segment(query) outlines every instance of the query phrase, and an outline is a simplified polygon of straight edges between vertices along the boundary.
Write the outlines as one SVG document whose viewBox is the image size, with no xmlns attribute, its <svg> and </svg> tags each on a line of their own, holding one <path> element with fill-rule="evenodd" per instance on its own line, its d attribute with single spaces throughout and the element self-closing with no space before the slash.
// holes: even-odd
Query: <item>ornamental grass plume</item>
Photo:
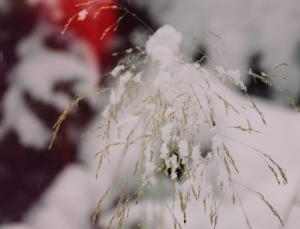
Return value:
<svg viewBox="0 0 300 229">
<path fill-rule="evenodd" d="M 247 88 L 240 79 L 240 72 L 236 70 L 226 70 L 221 67 L 207 69 L 197 62 L 193 63 L 186 62 L 180 53 L 181 34 L 169 25 L 165 25 L 150 37 L 146 44 L 145 48 L 136 47 L 108 74 L 114 79 L 115 85 L 111 88 L 101 88 L 97 96 L 107 97 L 108 101 L 102 112 L 102 118 L 100 124 L 92 131 L 98 135 L 101 147 L 95 154 L 95 158 L 98 162 L 97 175 L 101 185 L 103 170 L 112 167 L 114 172 L 110 185 L 103 187 L 105 191 L 97 205 L 95 214 L 93 218 L 94 222 L 98 221 L 107 228 L 122 228 L 131 226 L 134 213 L 141 215 L 137 226 L 148 228 L 168 228 L 172 225 L 176 228 L 183 228 L 192 216 L 188 214 L 189 204 L 199 202 L 209 219 L 212 228 L 216 228 L 218 221 L 219 209 L 222 203 L 221 192 L 230 192 L 232 197 L 232 205 L 239 205 L 245 217 L 246 226 L 251 229 L 251 223 L 237 191 L 236 186 L 243 187 L 258 197 L 271 211 L 281 224 L 284 224 L 278 212 L 266 198 L 263 194 L 235 181 L 241 170 L 225 140 L 231 137 L 222 135 L 222 124 L 218 120 L 235 117 L 236 123 L 231 128 L 246 134 L 260 134 L 259 130 L 255 129 L 247 117 L 249 110 L 254 111 L 262 124 L 268 125 L 263 113 L 253 100 L 249 96 L 247 103 L 232 96 L 232 85 L 236 86 L 247 95 Z M 245 145 L 245 147 L 250 147 L 265 163 L 279 185 L 287 183 L 287 178 L 283 170 L 269 155 L 254 147 Z M 103 204 L 110 195 L 115 198 L 115 208 L 107 214 L 103 214 L 105 208 Z M 77 96 L 72 104 L 63 115 L 55 127 L 60 127 L 60 121 L 64 120 L 71 107 L 77 104 L 78 98 L 83 99 Z M 167 212 L 169 216 L 152 213 L 154 210 Z M 181 215 L 175 214 L 175 209 L 180 209 Z M 152 222 L 146 221 L 149 213 Z M 158 206 L 152 203 L 160 201 Z"/>
</svg>

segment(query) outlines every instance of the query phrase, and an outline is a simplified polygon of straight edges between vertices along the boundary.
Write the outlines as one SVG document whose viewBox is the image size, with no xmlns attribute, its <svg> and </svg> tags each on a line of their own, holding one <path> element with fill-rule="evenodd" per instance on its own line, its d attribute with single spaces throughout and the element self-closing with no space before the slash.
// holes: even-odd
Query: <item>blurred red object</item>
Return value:
<svg viewBox="0 0 300 229">
<path fill-rule="evenodd" d="M 54 49 L 63 52 L 68 52 L 69 47 L 78 40 L 82 40 L 90 48 L 95 64 L 103 70 L 103 61 L 110 65 L 110 51 L 113 32 L 108 32 L 104 40 L 100 39 L 105 29 L 116 22 L 118 12 L 114 10 L 103 10 L 95 20 L 91 14 L 83 21 L 74 20 L 68 29 L 66 36 L 60 34 L 68 20 L 82 10 L 77 4 L 88 0 L 9 0 L 10 9 L 6 11 L 0 11 L 0 48 L 1 52 L 0 71 L 0 123 L 3 118 L 2 104 L 3 99 L 13 82 L 10 78 L 15 67 L 23 61 L 18 52 L 19 43 L 34 32 L 38 25 L 51 24 L 55 28 L 42 38 L 46 48 L 50 50 Z M 29 146 L 22 145 L 14 129 L 8 130 L 0 140 L 0 224 L 21 221 L 28 210 L 38 201 L 42 194 L 65 166 L 71 163 L 77 163 L 78 142 L 74 134 L 69 134 L 75 129 L 83 129 L 92 118 L 95 113 L 92 107 L 83 101 L 76 112 L 65 122 L 63 127 L 52 150 L 48 151 L 47 146 L 43 149 L 35 149 Z M 51 128 L 59 116 L 60 112 L 52 106 L 33 96 L 29 92 L 23 95 L 24 104 L 46 127 Z M 57 85 L 52 89 L 72 96 L 72 82 L 62 82 Z"/>
<path fill-rule="evenodd" d="M 104 33 L 107 28 L 116 23 L 118 15 L 118 12 L 114 9 L 110 9 L 102 10 L 100 14 L 95 17 L 94 16 L 95 11 L 97 10 L 97 6 L 93 7 L 92 12 L 86 16 L 85 20 L 77 20 L 79 12 L 85 8 L 86 6 L 80 4 L 89 2 L 87 0 L 56 0 L 55 4 L 53 3 L 46 3 L 49 1 L 44 1 L 40 3 L 39 8 L 42 11 L 41 16 L 52 23 L 59 26 L 63 29 L 70 19 L 74 18 L 66 31 L 70 33 L 79 39 L 86 41 L 92 52 L 95 56 L 98 61 L 97 62 L 101 61 L 102 58 L 107 57 L 107 54 L 110 53 L 110 42 L 113 35 L 113 31 L 108 31 L 103 40 L 100 39 L 102 34 Z M 108 1 L 104 0 L 103 1 L 99 0 L 99 4 L 106 4 L 113 5 L 115 1 L 111 0 Z"/>
</svg>

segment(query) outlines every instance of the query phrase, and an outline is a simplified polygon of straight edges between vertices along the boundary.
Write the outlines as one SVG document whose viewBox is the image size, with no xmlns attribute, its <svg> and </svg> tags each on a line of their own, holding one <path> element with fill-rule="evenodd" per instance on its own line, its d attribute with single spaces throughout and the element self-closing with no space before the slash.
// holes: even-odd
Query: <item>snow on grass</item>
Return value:
<svg viewBox="0 0 300 229">
<path fill-rule="evenodd" d="M 208 55 L 208 63 L 212 66 L 218 64 L 230 69 L 236 69 L 245 70 L 249 68 L 248 64 L 249 58 L 256 53 L 262 53 L 263 56 L 261 65 L 268 73 L 279 76 L 287 76 L 288 80 L 274 80 L 275 88 L 280 87 L 295 96 L 299 91 L 299 61 L 296 57 L 299 47 L 300 40 L 299 38 L 300 28 L 299 24 L 300 16 L 300 4 L 298 0 L 289 0 L 285 1 L 275 0 L 262 1 L 258 0 L 254 0 L 247 2 L 240 0 L 233 0 L 222 2 L 215 0 L 208 0 L 202 1 L 194 0 L 180 1 L 182 0 L 167 1 L 163 0 L 155 1 L 136 0 L 135 4 L 141 4 L 150 11 L 153 20 L 160 24 L 170 24 L 180 31 L 184 36 L 184 43 L 185 53 L 191 57 L 199 45 L 203 45 L 207 49 Z M 275 69 L 271 67 L 282 62 L 288 63 L 288 67 L 282 67 Z M 243 78 L 247 74 L 242 74 Z"/>
<path fill-rule="evenodd" d="M 299 158 L 290 164 L 287 159 L 293 156 L 299 145 L 295 137 L 287 139 L 281 137 L 281 128 L 294 132 L 300 127 L 288 124 L 300 119 L 297 114 L 276 108 L 258 101 L 248 100 L 240 97 L 223 85 L 230 82 L 246 90 L 239 78 L 238 71 L 210 71 L 197 64 L 182 63 L 178 55 L 180 39 L 170 40 L 171 45 L 166 47 L 167 51 L 156 47 L 155 44 L 161 45 L 160 40 L 164 43 L 166 37 L 180 37 L 176 31 L 165 25 L 149 41 L 146 50 L 154 62 L 149 64 L 152 68 L 139 85 L 132 81 L 134 73 L 120 75 L 119 84 L 111 91 L 110 102 L 105 109 L 105 115 L 93 125 L 100 130 L 95 132 L 99 140 L 84 140 L 82 154 L 95 152 L 98 157 L 99 168 L 96 164 L 92 167 L 99 169 L 99 188 L 102 197 L 111 188 L 115 197 L 119 191 L 119 198 L 126 198 L 127 193 L 130 197 L 124 207 L 121 202 L 113 209 L 108 211 L 100 220 L 101 225 L 116 225 L 119 218 L 126 228 L 142 219 L 151 211 L 168 213 L 169 218 L 162 217 L 166 224 L 177 223 L 187 228 L 194 228 L 218 223 L 222 228 L 245 225 L 248 216 L 250 224 L 267 227 L 279 225 L 274 216 L 281 220 L 280 216 L 287 203 L 285 198 L 281 198 L 284 192 L 290 196 L 295 187 L 297 176 L 296 169 Z M 274 186 L 288 182 L 282 170 L 273 160 L 283 162 L 283 168 L 290 168 L 290 184 L 282 189 Z M 212 148 L 206 157 L 202 158 L 200 145 Z M 162 184 L 170 187 L 160 191 L 159 197 L 151 195 Z M 145 194 L 137 205 L 130 202 L 132 197 Z M 212 222 L 200 214 L 206 206 Z M 176 55 L 176 57 L 167 56 L 169 60 L 160 60 L 166 53 Z M 291 150 L 283 157 L 281 151 L 289 146 Z M 210 141 L 200 141 L 207 135 L 206 130 L 210 133 Z M 201 199 L 197 202 L 193 198 L 199 198 L 197 192 L 201 192 Z M 130 221 L 126 221 L 124 214 L 128 212 Z M 155 207 L 155 201 L 161 201 L 161 206 Z M 136 181 L 136 177 L 141 177 L 140 184 Z M 135 122 L 131 122 L 129 117 L 134 117 Z M 112 96 L 117 91 L 119 97 Z M 258 212 L 256 205 L 262 206 Z M 284 124 L 277 120 L 284 119 Z M 158 215 L 156 221 L 161 222 Z M 154 174 L 153 166 L 157 167 Z M 237 221 L 236 215 L 241 215 Z M 261 220 L 259 215 L 265 215 Z M 202 171 L 197 167 L 203 166 Z M 261 191 L 267 194 L 262 196 Z M 207 125 L 207 129 L 201 127 Z M 232 201 L 236 202 L 234 207 Z M 271 114 L 271 119 L 267 118 Z"/>
<path fill-rule="evenodd" d="M 153 60 L 157 60 L 162 66 L 173 63 L 174 61 L 173 59 L 179 51 L 179 45 L 182 39 L 181 34 L 176 32 L 173 27 L 166 25 L 163 29 L 159 29 L 148 41 L 146 45 L 146 50 L 148 54 L 152 56 Z"/>
<path fill-rule="evenodd" d="M 100 200 L 96 213 L 100 213 L 96 221 L 100 226 L 108 225 L 112 219 L 124 219 L 122 226 L 126 229 L 139 224 L 149 228 L 172 228 L 175 224 L 187 228 L 209 228 L 217 218 L 217 228 L 247 228 L 245 214 L 253 228 L 276 228 L 280 226 L 269 206 L 263 201 L 260 193 L 278 210 L 278 214 L 286 221 L 285 213 L 293 199 L 299 180 L 300 145 L 299 141 L 300 119 L 299 114 L 255 99 L 253 103 L 224 86 L 224 82 L 241 86 L 235 71 L 232 80 L 226 76 L 228 71 L 224 70 L 225 77 L 219 77 L 220 71 L 208 70 L 197 64 L 184 63 L 176 57 L 166 65 L 154 57 L 155 61 L 149 63 L 146 73 L 121 73 L 120 80 L 110 94 L 100 97 L 107 102 L 105 113 L 98 116 L 87 130 L 89 132 L 82 140 L 80 153 L 84 166 L 71 167 L 63 172 L 25 221 L 36 228 L 82 228 L 87 228 L 89 216 L 94 212 L 97 200 Z M 278 182 L 285 183 L 285 177 L 281 177 L 278 169 L 264 154 L 268 154 L 282 166 L 287 175 L 288 185 L 278 187 Z M 222 151 L 224 143 L 232 156 L 227 156 L 227 166 L 221 161 L 216 151 Z M 176 31 L 167 26 L 160 29 L 160 33 L 164 34 L 164 29 L 171 31 L 169 37 L 177 37 Z M 140 124 L 147 121 L 156 127 L 145 132 L 148 126 Z M 206 173 L 202 181 L 197 169 L 197 165 Z M 228 177 L 232 179 L 231 185 L 234 189 L 235 197 L 227 182 Z M 110 150 L 100 161 L 94 158 L 96 152 L 98 157 Z M 179 42 L 171 48 L 169 53 L 179 49 Z M 140 194 L 137 190 L 141 191 L 141 180 L 143 189 L 141 199 L 134 198 Z M 296 225 L 287 221 L 286 228 L 291 229 Z M 190 180 L 185 171 L 196 174 Z M 148 135 L 155 135 L 157 130 L 157 138 L 148 139 Z M 121 200 L 125 199 L 130 196 L 124 207 Z M 141 81 L 135 82 L 136 75 L 141 76 Z M 184 194 L 194 192 L 187 199 Z M 118 222 L 112 222 L 111 227 L 116 227 Z M 97 170 L 99 178 L 94 181 Z M 182 169 L 183 174 L 178 173 L 178 168 Z M 273 167 L 273 173 L 266 163 Z M 207 156 L 202 156 L 202 152 L 207 152 Z M 164 79 L 155 79 L 169 75 Z M 194 172 L 185 168 L 194 168 Z M 180 194 L 174 196 L 174 190 Z M 194 106 L 187 106 L 191 101 Z M 166 107 L 160 110 L 163 103 Z M 156 51 L 152 55 L 160 55 Z M 138 144 L 140 140 L 146 144 Z M 102 159 L 100 171 L 98 167 Z M 297 208 L 293 207 L 293 215 Z M 142 113 L 145 118 L 139 118 Z M 193 142 L 189 139 L 194 136 Z"/>
</svg>

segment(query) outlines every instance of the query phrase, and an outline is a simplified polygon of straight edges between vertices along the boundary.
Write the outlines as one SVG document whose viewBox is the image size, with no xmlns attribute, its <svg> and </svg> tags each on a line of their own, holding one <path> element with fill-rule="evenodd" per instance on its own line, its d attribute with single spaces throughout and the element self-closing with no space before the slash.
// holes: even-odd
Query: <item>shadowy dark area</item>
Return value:
<svg viewBox="0 0 300 229">
<path fill-rule="evenodd" d="M 64 159 L 62 158 L 61 149 L 57 149 L 50 153 L 47 149 L 42 151 L 24 147 L 20 143 L 16 135 L 12 131 L 2 139 L 0 145 L 0 184 L 1 188 L 0 195 L 0 223 L 4 223 L 20 221 L 26 212 L 43 192 L 54 178 L 57 173 L 61 170 L 64 164 Z"/>
<path fill-rule="evenodd" d="M 149 31 L 141 21 L 143 21 L 146 25 L 152 29 L 152 32 L 157 30 L 160 26 L 154 22 L 150 16 L 149 11 L 145 8 L 141 8 L 134 5 L 129 1 L 123 0 L 118 1 L 131 12 L 137 17 L 135 17 L 130 14 L 127 14 L 125 19 L 121 21 L 117 31 L 115 32 L 117 33 L 118 45 L 114 51 L 114 52 L 118 52 L 122 53 L 125 49 L 131 48 L 135 46 L 136 45 L 132 42 L 130 34 L 137 30 L 141 33 L 145 33 L 147 36 L 151 35 L 151 31 Z M 111 66 L 115 66 L 118 61 L 119 61 L 120 57 L 121 56 L 116 56 L 112 58 Z M 122 16 L 125 12 L 119 11 L 119 16 Z"/>
<path fill-rule="evenodd" d="M 35 203 L 51 183 L 59 172 L 68 164 L 76 162 L 77 148 L 77 143 L 70 131 L 78 128 L 82 128 L 93 117 L 94 113 L 92 109 L 86 102 L 79 104 L 79 109 L 63 124 L 63 128 L 59 134 L 52 150 L 50 152 L 47 148 L 39 150 L 27 147 L 21 144 L 16 134 L 12 131 L 8 132 L 0 141 L 0 224 L 5 223 L 21 221 L 23 216 Z M 0 68 L 0 107 L 2 103 L 3 96 L 7 89 L 11 70 L 15 67 L 19 60 L 16 52 L 17 44 L 32 32 L 39 21 L 37 9 L 27 5 L 24 0 L 11 0 L 11 7 L 9 11 L 0 11 L 0 49 L 1 53 Z M 36 117 L 38 117 L 45 126 L 51 128 L 58 118 L 60 114 L 55 108 L 36 99 L 28 92 L 23 95 L 24 102 Z M 66 39 L 57 32 L 46 37 L 45 42 L 46 46 L 54 50 L 68 50 L 68 44 Z M 73 82 L 61 82 L 52 89 L 72 96 L 75 95 L 72 89 Z M 3 115 L 0 108 L 0 117 Z"/>
<path fill-rule="evenodd" d="M 298 66 L 299 66 L 299 71 L 300 69 L 300 42 L 299 42 L 295 50 L 295 60 Z M 299 92 L 297 97 L 296 100 L 296 105 L 299 106 L 300 106 L 300 92 Z M 299 79 L 300 77 L 300 72 L 299 74 Z"/>
<path fill-rule="evenodd" d="M 268 85 L 264 83 L 259 80 L 254 79 L 252 76 L 248 75 L 249 79 L 246 86 L 247 86 L 247 88 L 248 94 L 253 95 L 259 96 L 265 99 L 269 99 L 272 98 L 272 90 Z M 262 62 L 263 57 L 262 53 L 258 52 L 254 54 L 249 58 L 249 70 L 250 68 L 252 72 L 258 75 L 261 75 L 262 71 L 266 73 L 261 65 L 261 60 Z"/>
<path fill-rule="evenodd" d="M 208 61 L 209 55 L 207 50 L 205 46 L 203 45 L 199 45 L 194 54 L 192 58 L 193 62 L 197 62 L 202 65 L 206 64 Z"/>
<path fill-rule="evenodd" d="M 6 88 L 7 88 L 8 78 L 7 74 L 16 63 L 18 60 L 16 53 L 16 46 L 19 41 L 31 32 L 35 25 L 37 21 L 37 15 L 34 10 L 26 4 L 24 0 L 11 0 L 11 9 L 8 11 L 0 11 L 0 52 L 1 57 L 0 62 L 0 73 L 1 77 L 0 82 L 0 99 L 1 99 Z"/>
</svg>

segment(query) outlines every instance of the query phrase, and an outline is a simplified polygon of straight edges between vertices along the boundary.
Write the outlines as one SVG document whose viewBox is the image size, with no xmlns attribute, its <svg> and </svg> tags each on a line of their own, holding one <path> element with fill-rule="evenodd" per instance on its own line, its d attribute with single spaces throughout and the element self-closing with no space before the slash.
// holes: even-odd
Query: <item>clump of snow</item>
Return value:
<svg viewBox="0 0 300 229">
<path fill-rule="evenodd" d="M 161 28 L 147 41 L 146 46 L 146 50 L 149 55 L 155 60 L 159 61 L 162 65 L 166 65 L 170 63 L 171 60 L 175 58 L 179 51 L 179 46 L 181 42 L 182 38 L 180 33 L 178 32 L 172 27 L 168 25 L 166 25 Z"/>
<path fill-rule="evenodd" d="M 124 65 L 118 65 L 111 71 L 111 75 L 114 77 L 117 77 L 120 73 L 122 71 L 126 68 L 125 67 Z"/>
<path fill-rule="evenodd" d="M 182 139 L 182 141 L 181 139 L 178 145 L 179 149 L 179 151 L 182 157 L 188 157 L 189 155 L 189 153 L 188 144 L 186 140 Z"/>
<path fill-rule="evenodd" d="M 191 158 L 194 163 L 196 163 L 200 161 L 201 159 L 200 145 L 194 145 L 192 151 L 192 153 Z"/>
<path fill-rule="evenodd" d="M 81 10 L 78 14 L 78 21 L 84 21 L 88 15 L 88 11 L 85 9 Z"/>
<path fill-rule="evenodd" d="M 224 83 L 227 80 L 231 81 L 234 84 L 240 88 L 241 90 L 246 91 L 247 91 L 247 89 L 243 82 L 241 80 L 241 75 L 239 70 L 232 70 L 224 71 L 226 70 L 222 67 L 219 66 L 215 68 L 215 70 L 218 76 Z"/>
</svg>

